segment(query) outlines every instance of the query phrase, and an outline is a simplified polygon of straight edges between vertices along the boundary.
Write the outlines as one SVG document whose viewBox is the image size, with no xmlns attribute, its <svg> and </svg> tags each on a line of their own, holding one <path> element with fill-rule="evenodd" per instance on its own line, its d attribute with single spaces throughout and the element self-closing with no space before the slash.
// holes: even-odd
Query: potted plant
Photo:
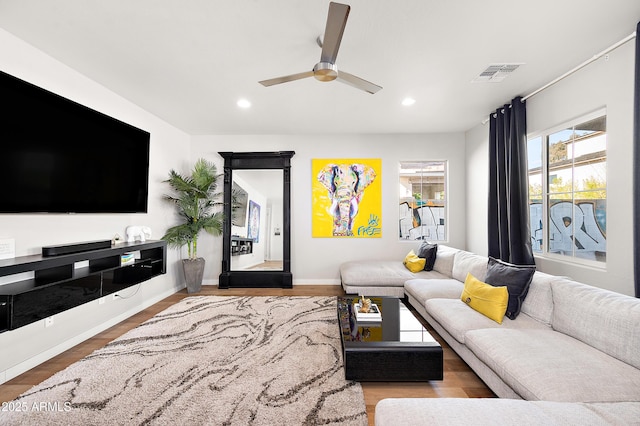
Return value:
<svg viewBox="0 0 640 426">
<path fill-rule="evenodd" d="M 175 195 L 165 195 L 163 198 L 175 205 L 183 222 L 168 229 L 162 239 L 166 241 L 169 247 L 181 248 L 186 245 L 188 250 L 188 258 L 182 260 L 188 293 L 193 293 L 201 290 L 205 260 L 197 256 L 197 248 L 198 236 L 202 230 L 215 236 L 221 235 L 223 228 L 223 214 L 220 208 L 223 204 L 220 200 L 222 193 L 217 192 L 218 181 L 219 177 L 216 167 L 213 163 L 201 158 L 195 164 L 190 176 L 184 176 L 172 169 L 169 173 L 169 177 L 166 181 L 174 191 Z"/>
</svg>

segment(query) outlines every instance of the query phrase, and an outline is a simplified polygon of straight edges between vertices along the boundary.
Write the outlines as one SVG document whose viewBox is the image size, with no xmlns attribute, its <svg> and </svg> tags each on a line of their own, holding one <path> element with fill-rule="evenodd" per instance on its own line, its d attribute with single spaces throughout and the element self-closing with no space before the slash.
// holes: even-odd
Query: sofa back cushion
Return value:
<svg viewBox="0 0 640 426">
<path fill-rule="evenodd" d="M 494 286 L 506 286 L 508 290 L 509 301 L 505 316 L 514 321 L 521 311 L 523 299 L 525 300 L 535 269 L 535 265 L 516 265 L 491 257 L 489 257 L 485 282 Z"/>
<path fill-rule="evenodd" d="M 640 367 L 640 312 L 640 299 L 624 295 L 565 279 L 561 279 L 552 282 L 552 291 L 554 304 L 552 326 L 556 330 L 571 336 L 639 369 Z"/>
<path fill-rule="evenodd" d="M 459 250 L 455 257 L 452 270 L 452 277 L 464 283 L 468 273 L 470 273 L 480 281 L 484 281 L 485 279 L 487 269 L 488 257 L 481 256 L 470 252 Z"/>
<path fill-rule="evenodd" d="M 455 254 L 461 250 L 447 246 L 439 244 L 437 248 L 436 254 L 436 258 L 433 266 L 433 270 L 438 272 L 448 277 L 452 277 L 452 271 L 454 262 Z"/>
<path fill-rule="evenodd" d="M 551 283 L 560 278 L 536 270 L 533 276 L 527 295 L 523 302 L 521 312 L 526 314 L 547 326 L 551 326 L 553 311 L 553 299 L 551 287 Z"/>
<path fill-rule="evenodd" d="M 425 263 L 424 268 L 425 271 L 429 271 L 433 270 L 434 265 L 437 253 L 438 245 L 429 243 L 425 240 L 420 246 L 417 253 L 417 256 L 425 259 Z"/>
</svg>

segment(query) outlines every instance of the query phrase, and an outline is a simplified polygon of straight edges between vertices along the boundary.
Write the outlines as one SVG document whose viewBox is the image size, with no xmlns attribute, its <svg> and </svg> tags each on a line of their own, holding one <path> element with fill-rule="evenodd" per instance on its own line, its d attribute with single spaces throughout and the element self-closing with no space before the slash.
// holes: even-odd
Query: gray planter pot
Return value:
<svg viewBox="0 0 640 426">
<path fill-rule="evenodd" d="M 204 268 L 205 266 L 205 260 L 202 258 L 198 258 L 194 259 L 184 259 L 182 260 L 187 290 L 188 293 L 196 293 L 200 291 L 202 286 Z"/>
</svg>

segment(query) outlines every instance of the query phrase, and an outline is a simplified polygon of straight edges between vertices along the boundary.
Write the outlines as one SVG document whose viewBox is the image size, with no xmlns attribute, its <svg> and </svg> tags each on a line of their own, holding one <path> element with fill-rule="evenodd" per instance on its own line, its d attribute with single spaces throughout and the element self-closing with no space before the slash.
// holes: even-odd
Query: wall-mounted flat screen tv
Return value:
<svg viewBox="0 0 640 426">
<path fill-rule="evenodd" d="M 232 225 L 240 227 L 244 227 L 246 224 L 247 215 L 248 197 L 248 193 L 234 181 L 232 184 L 232 210 L 231 221 Z"/>
<path fill-rule="evenodd" d="M 142 130 L 0 71 L 0 169 L 2 173 L 2 184 L 0 188 L 0 213 L 138 213 L 147 211 L 150 134 Z"/>
</svg>

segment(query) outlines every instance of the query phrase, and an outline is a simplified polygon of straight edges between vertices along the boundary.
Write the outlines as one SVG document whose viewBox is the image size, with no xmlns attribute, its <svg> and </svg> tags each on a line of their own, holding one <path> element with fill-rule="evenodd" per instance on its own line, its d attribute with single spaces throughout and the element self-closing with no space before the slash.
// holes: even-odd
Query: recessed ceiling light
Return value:
<svg viewBox="0 0 640 426">
<path fill-rule="evenodd" d="M 416 103 L 415 99 L 409 97 L 402 99 L 402 105 L 405 106 L 410 106 Z"/>
<path fill-rule="evenodd" d="M 239 99 L 237 102 L 237 106 L 245 109 L 251 107 L 251 102 L 246 99 Z"/>
</svg>

